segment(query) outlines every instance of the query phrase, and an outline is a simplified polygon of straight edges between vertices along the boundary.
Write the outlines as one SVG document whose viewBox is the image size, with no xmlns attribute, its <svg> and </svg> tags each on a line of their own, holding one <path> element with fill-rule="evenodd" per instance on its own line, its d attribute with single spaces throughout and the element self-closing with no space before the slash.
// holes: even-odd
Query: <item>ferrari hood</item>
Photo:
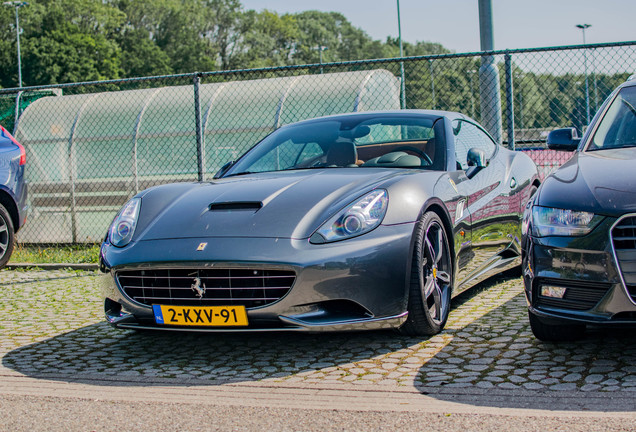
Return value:
<svg viewBox="0 0 636 432">
<path fill-rule="evenodd" d="M 379 185 L 396 176 L 404 175 L 403 171 L 388 172 L 383 169 L 332 169 L 253 174 L 222 179 L 209 183 L 186 184 L 155 188 L 142 196 L 141 213 L 136 235 L 137 240 L 151 240 L 173 238 L 230 237 L 308 238 L 323 223 L 336 212 Z"/>
<path fill-rule="evenodd" d="M 546 179 L 537 203 L 542 206 L 560 208 L 569 208 L 616 217 L 628 212 L 636 211 L 636 148 L 618 149 L 578 153 L 552 175 Z"/>
</svg>

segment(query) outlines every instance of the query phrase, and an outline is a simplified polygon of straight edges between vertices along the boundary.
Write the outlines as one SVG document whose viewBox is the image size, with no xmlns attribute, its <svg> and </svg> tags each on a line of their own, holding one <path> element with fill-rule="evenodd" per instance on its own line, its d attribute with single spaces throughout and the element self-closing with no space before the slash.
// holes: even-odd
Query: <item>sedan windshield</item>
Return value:
<svg viewBox="0 0 636 432">
<path fill-rule="evenodd" d="M 226 176 L 263 172 L 325 168 L 356 168 L 377 167 L 439 169 L 443 165 L 444 151 L 439 147 L 444 145 L 436 136 L 435 117 L 421 115 L 413 116 L 381 116 L 359 115 L 327 118 L 321 120 L 284 127 L 272 133 L 246 154 L 227 172 Z"/>
<path fill-rule="evenodd" d="M 632 147 L 636 147 L 636 87 L 632 86 L 623 88 L 614 100 L 601 121 L 595 134 L 588 148 L 589 151 L 598 150 Z"/>
</svg>

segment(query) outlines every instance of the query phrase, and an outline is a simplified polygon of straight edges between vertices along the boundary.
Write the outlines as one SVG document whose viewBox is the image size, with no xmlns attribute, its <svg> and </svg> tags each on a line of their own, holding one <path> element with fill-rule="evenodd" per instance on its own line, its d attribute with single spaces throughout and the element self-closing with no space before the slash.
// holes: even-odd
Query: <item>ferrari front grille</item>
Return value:
<svg viewBox="0 0 636 432">
<path fill-rule="evenodd" d="M 278 301 L 289 292 L 295 281 L 295 272 L 286 270 L 248 269 L 215 269 L 150 269 L 117 271 L 116 278 L 120 287 L 129 298 L 137 302 L 148 305 L 154 304 L 188 306 L 229 306 L 242 305 L 248 308 L 262 307 Z"/>
<path fill-rule="evenodd" d="M 633 287 L 636 285 L 636 215 L 629 215 L 619 220 L 614 226 L 611 232 L 612 242 L 618 264 L 629 293 L 632 299 L 636 302 L 636 293 Z"/>
</svg>

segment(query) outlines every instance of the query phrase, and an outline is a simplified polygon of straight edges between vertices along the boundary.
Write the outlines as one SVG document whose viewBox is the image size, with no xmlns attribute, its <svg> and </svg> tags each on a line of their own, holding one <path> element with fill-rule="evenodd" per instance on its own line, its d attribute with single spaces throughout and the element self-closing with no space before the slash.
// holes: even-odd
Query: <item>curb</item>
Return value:
<svg viewBox="0 0 636 432">
<path fill-rule="evenodd" d="M 69 269 L 74 270 L 97 271 L 99 267 L 98 268 L 98 264 L 88 263 L 41 263 L 37 264 L 31 263 L 10 263 L 6 265 L 6 268 L 11 270 L 22 269 L 30 269 L 53 270 L 58 270 Z"/>
</svg>

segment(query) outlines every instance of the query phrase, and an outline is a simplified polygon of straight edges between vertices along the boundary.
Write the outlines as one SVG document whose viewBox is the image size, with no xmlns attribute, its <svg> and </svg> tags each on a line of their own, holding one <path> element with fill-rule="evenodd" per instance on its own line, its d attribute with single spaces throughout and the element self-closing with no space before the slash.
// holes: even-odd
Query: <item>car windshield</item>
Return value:
<svg viewBox="0 0 636 432">
<path fill-rule="evenodd" d="M 434 123 L 437 118 L 423 115 L 411 116 L 360 116 L 333 117 L 307 123 L 287 126 L 272 133 L 240 159 L 224 176 L 229 176 L 250 173 L 321 168 L 350 168 L 354 169 L 373 167 L 440 169 L 445 152 L 437 147 L 444 145 L 436 138 Z"/>
<path fill-rule="evenodd" d="M 632 86 L 623 88 L 614 100 L 601 121 L 588 148 L 589 151 L 620 148 L 631 147 L 636 147 L 636 87 Z"/>
</svg>

